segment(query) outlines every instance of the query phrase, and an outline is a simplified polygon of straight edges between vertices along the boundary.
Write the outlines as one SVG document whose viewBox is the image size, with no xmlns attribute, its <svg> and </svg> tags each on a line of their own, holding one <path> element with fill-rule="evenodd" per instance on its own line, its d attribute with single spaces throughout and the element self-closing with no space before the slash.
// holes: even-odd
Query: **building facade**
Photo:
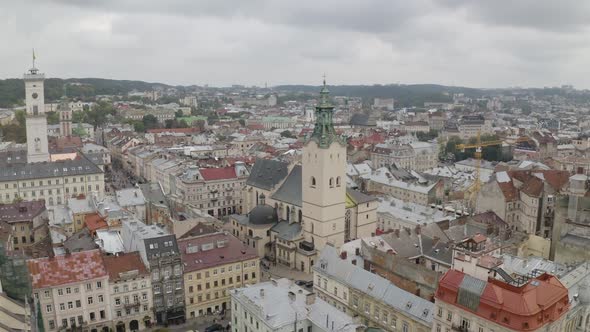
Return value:
<svg viewBox="0 0 590 332">
<path fill-rule="evenodd" d="M 367 327 L 377 328 L 386 331 L 406 331 L 423 332 L 430 331 L 432 322 L 432 303 L 415 295 L 405 291 L 391 283 L 387 280 L 347 261 L 345 256 L 339 257 L 337 250 L 330 246 L 325 246 L 313 270 L 314 274 L 314 290 L 317 296 L 341 311 L 357 318 Z"/>
<path fill-rule="evenodd" d="M 123 254 L 115 256 L 104 256 L 104 260 L 107 271 L 109 275 L 109 290 L 111 315 L 113 318 L 113 325 L 116 332 L 133 331 L 138 331 L 150 327 L 154 321 L 153 316 L 152 288 L 150 274 L 143 263 L 138 252 Z"/>
<path fill-rule="evenodd" d="M 21 250 L 25 251 L 37 243 L 39 243 L 49 236 L 48 214 L 45 206 L 45 202 L 41 200 L 36 201 L 12 203 L 13 204 L 0 204 L 0 211 L 1 219 L 6 222 L 11 226 L 11 230 L 14 250 Z"/>
<path fill-rule="evenodd" d="M 556 277 L 546 274 L 517 281 L 513 280 L 509 281 L 496 279 L 482 280 L 456 270 L 449 270 L 440 281 L 435 297 L 436 311 L 432 328 L 432 332 L 459 331 L 564 331 L 567 313 L 570 307 L 567 288 L 558 281 Z"/>
<path fill-rule="evenodd" d="M 197 226 L 201 231 L 194 235 L 179 240 L 179 247 L 184 265 L 184 277 L 186 310 L 189 318 L 222 312 L 230 308 L 230 289 L 239 288 L 258 283 L 261 279 L 259 258 L 254 249 L 244 245 L 235 237 L 225 232 L 220 232 L 215 230 L 205 231 Z"/>
<path fill-rule="evenodd" d="M 139 221 L 124 221 L 121 234 L 126 252 L 138 251 L 143 262 L 148 268 L 151 274 L 151 279 L 153 298 L 153 309 L 157 324 L 180 323 L 185 321 L 184 288 L 183 281 L 183 265 L 175 236 L 155 225 L 148 226 Z"/>
<path fill-rule="evenodd" d="M 94 332 L 102 331 L 108 332 L 112 325 L 111 305 L 109 294 L 109 278 L 100 250 L 78 252 L 49 258 L 34 259 L 26 261 L 30 274 L 35 304 L 40 307 L 45 331 L 65 331 L 81 327 L 83 331 Z"/>
</svg>

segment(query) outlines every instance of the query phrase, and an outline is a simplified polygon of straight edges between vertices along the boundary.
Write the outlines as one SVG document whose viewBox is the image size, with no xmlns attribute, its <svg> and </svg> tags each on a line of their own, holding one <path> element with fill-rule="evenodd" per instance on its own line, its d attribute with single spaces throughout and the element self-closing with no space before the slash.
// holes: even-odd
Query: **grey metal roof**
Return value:
<svg viewBox="0 0 590 332">
<path fill-rule="evenodd" d="M 287 221 L 281 221 L 275 225 L 271 228 L 271 232 L 275 232 L 279 238 L 286 240 L 291 241 L 295 239 L 301 235 L 302 228 L 300 223 L 290 223 Z"/>
<path fill-rule="evenodd" d="M 400 313 L 404 313 L 413 317 L 424 324 L 430 326 L 433 320 L 433 312 L 434 304 L 426 300 L 404 290 L 378 275 L 374 274 L 348 262 L 342 260 L 339 256 L 337 250 L 333 247 L 327 244 L 322 251 L 319 259 L 313 269 L 319 272 L 327 275 L 347 285 L 372 297 L 393 308 Z"/>
<path fill-rule="evenodd" d="M 140 184 L 139 186 L 146 200 L 147 201 L 153 204 L 166 204 L 167 200 L 162 190 L 162 189 L 158 183 L 146 183 L 144 184 Z"/>
<path fill-rule="evenodd" d="M 252 168 L 246 184 L 255 187 L 267 190 L 271 189 L 283 180 L 288 174 L 288 163 L 275 160 L 261 159 L 257 159 L 253 167 Z"/>
<path fill-rule="evenodd" d="M 23 164 L 14 164 L 8 165 L 0 169 L 0 181 L 7 181 L 24 180 L 42 178 L 83 175 L 91 174 L 104 173 L 101 169 L 84 156 L 81 156 L 74 160 L 68 160 L 52 162 L 33 163 Z"/>
<path fill-rule="evenodd" d="M 138 188 L 126 188 L 115 191 L 117 201 L 121 207 L 133 206 L 138 205 L 145 205 L 145 199 L 142 190 Z"/>
<path fill-rule="evenodd" d="M 347 194 L 351 197 L 356 204 L 361 204 L 373 201 L 376 201 L 377 199 L 376 197 L 365 194 L 357 190 L 356 190 L 348 188 L 346 190 Z"/>
<path fill-rule="evenodd" d="M 275 200 L 294 205 L 300 207 L 302 206 L 302 169 L 301 165 L 295 165 L 285 180 L 280 187 L 271 197 Z"/>
</svg>

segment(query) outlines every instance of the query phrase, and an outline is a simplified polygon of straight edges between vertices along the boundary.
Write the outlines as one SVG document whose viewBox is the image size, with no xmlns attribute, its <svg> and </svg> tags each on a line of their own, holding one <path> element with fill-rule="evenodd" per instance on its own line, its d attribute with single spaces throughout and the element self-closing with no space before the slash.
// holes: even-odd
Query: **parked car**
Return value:
<svg viewBox="0 0 590 332">
<path fill-rule="evenodd" d="M 223 331 L 224 329 L 222 325 L 217 323 L 211 325 L 205 329 L 205 332 L 214 332 Z"/>
<path fill-rule="evenodd" d="M 304 280 L 296 280 L 295 283 L 296 285 L 301 286 L 306 286 L 304 285 L 308 282 Z"/>
<path fill-rule="evenodd" d="M 305 287 L 312 288 L 313 288 L 313 281 L 309 281 L 305 282 Z"/>
</svg>

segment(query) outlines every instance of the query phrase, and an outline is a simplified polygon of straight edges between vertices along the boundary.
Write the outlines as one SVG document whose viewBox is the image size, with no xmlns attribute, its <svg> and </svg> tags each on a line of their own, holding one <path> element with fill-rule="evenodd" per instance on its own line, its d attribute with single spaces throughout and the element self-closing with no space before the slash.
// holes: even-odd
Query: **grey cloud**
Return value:
<svg viewBox="0 0 590 332">
<path fill-rule="evenodd" d="M 381 0 L 302 0 L 298 1 L 276 0 L 225 1 L 213 0 L 172 0 L 162 1 L 140 0 L 87 0 L 17 1 L 0 0 L 0 36 L 10 47 L 0 53 L 0 77 L 20 76 L 30 62 L 30 48 L 38 49 L 40 66 L 51 76 L 87 77 L 94 76 L 188 84 L 248 84 L 317 83 L 325 71 L 333 84 L 378 83 L 436 83 L 488 87 L 524 84 L 541 86 L 568 83 L 589 88 L 590 83 L 583 73 L 572 69 L 587 67 L 589 36 L 589 5 L 582 1 L 561 1 Z"/>
</svg>

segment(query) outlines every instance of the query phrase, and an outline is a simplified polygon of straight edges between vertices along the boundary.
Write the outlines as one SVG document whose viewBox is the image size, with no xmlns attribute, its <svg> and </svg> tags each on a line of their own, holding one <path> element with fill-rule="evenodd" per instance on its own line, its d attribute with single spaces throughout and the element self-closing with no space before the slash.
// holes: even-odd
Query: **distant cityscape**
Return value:
<svg viewBox="0 0 590 332">
<path fill-rule="evenodd" d="M 590 92 L 567 85 L 548 88 L 477 89 L 431 85 L 331 86 L 325 77 L 318 87 L 298 86 L 220 88 L 94 79 L 50 79 L 34 64 L 21 79 L 0 82 L 0 331 L 180 331 L 407 332 L 590 331 Z"/>
</svg>

